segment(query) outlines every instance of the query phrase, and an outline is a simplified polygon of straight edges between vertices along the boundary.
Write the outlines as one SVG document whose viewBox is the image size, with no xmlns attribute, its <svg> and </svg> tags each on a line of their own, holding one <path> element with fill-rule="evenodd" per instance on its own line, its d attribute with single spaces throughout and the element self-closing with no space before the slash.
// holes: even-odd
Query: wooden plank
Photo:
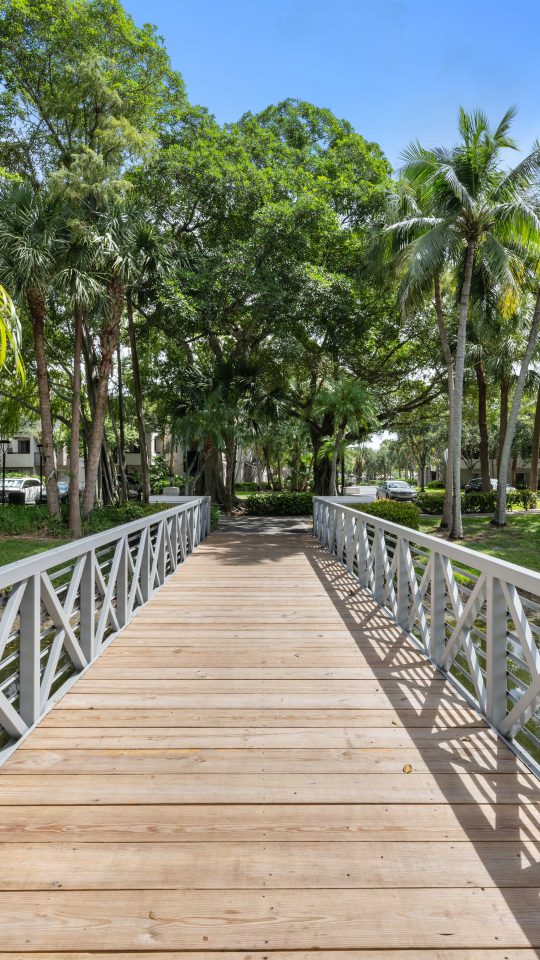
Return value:
<svg viewBox="0 0 540 960">
<path fill-rule="evenodd" d="M 94 843 L 9 843 L 4 846 L 0 863 L 0 889 L 5 890 L 208 890 L 278 889 L 299 891 L 316 889 L 345 890 L 452 888 L 535 888 L 538 884 L 538 870 L 524 865 L 536 861 L 536 844 L 492 841 L 478 844 L 443 842 L 293 842 L 286 842 Z"/>
<path fill-rule="evenodd" d="M 204 951 L 161 951 L 157 954 L 142 952 L 122 952 L 122 960 L 146 960 L 154 955 L 161 960 L 374 960 L 373 951 L 349 950 L 330 951 L 314 949 L 315 950 L 274 951 L 224 952 Z M 376 960 L 538 960 L 538 954 L 535 950 L 525 949 L 502 948 L 501 950 L 442 950 L 438 949 L 426 951 L 422 949 L 377 951 Z M 63 952 L 32 953 L 23 952 L 7 953 L 0 951 L 0 960 L 112 960 L 110 952 Z"/>
<path fill-rule="evenodd" d="M 451 759 L 454 749 L 473 757 L 479 753 L 494 764 L 492 749 L 497 740 L 494 731 L 487 728 L 457 728 L 453 730 L 433 730 L 428 727 L 408 729 L 393 726 L 377 728 L 341 727 L 270 727 L 266 729 L 247 727 L 136 727 L 95 727 L 90 724 L 84 727 L 54 727 L 44 724 L 40 725 L 29 739 L 23 741 L 18 750 L 18 755 L 29 751 L 69 749 L 127 749 L 140 750 L 150 748 L 166 749 L 239 748 L 258 750 L 269 748 L 292 749 L 306 748 L 314 750 L 338 748 L 399 750 L 413 748 L 429 751 L 430 756 L 438 747 Z M 506 761 L 511 755 L 505 752 L 500 759 Z M 14 766 L 15 756 L 9 768 Z"/>
<path fill-rule="evenodd" d="M 357 774 L 338 776 L 331 774 L 275 774 L 256 776 L 245 774 L 155 774 L 142 776 L 121 774 L 115 776 L 101 775 L 28 774 L 24 776 L 11 773 L 8 765 L 2 777 L 0 806 L 19 804 L 136 804 L 152 803 L 158 795 L 161 803 L 251 803 L 258 804 L 279 803 L 415 803 L 419 804 L 487 802 L 533 804 L 538 803 L 538 782 L 534 776 L 512 773 L 492 773 L 482 776 L 461 773 L 432 775 L 382 774 L 373 777 Z"/>
<path fill-rule="evenodd" d="M 392 708 L 443 711 L 451 707 L 460 709 L 463 701 L 450 687 L 442 686 L 440 692 L 419 693 L 415 696 L 414 692 L 376 693 L 359 694 L 331 691 L 324 692 L 310 691 L 292 694 L 284 684 L 278 693 L 250 693 L 248 686 L 244 686 L 245 693 L 206 693 L 203 684 L 194 686 L 192 693 L 161 693 L 154 688 L 146 694 L 137 690 L 120 692 L 106 692 L 92 688 L 87 692 L 79 692 L 79 685 L 75 686 L 57 705 L 56 710 L 91 709 L 150 709 L 154 707 L 161 709 L 230 709 L 271 710 L 284 709 L 319 710 L 382 710 Z"/>
<path fill-rule="evenodd" d="M 233 804 L 219 805 L 161 804 L 150 801 L 147 805 L 36 805 L 31 807 L 3 806 L 0 821 L 0 841 L 4 844 L 34 842 L 96 842 L 105 843 L 174 841 L 281 841 L 286 842 L 318 840 L 329 841 L 416 841 L 470 843 L 489 840 L 500 842 L 540 840 L 540 802 L 523 808 L 516 804 L 423 804 L 420 810 L 416 804 L 389 804 L 271 805 Z"/>
<path fill-rule="evenodd" d="M 259 749 L 192 747 L 178 745 L 167 748 L 160 746 L 122 748 L 87 746 L 80 748 L 34 749 L 29 742 L 26 749 L 15 752 L 9 767 L 10 774 L 94 774 L 181 774 L 185 773 L 270 775 L 274 774 L 332 774 L 343 777 L 353 774 L 400 774 L 405 767 L 410 775 L 466 772 L 470 774 L 482 772 L 516 773 L 520 766 L 510 752 L 498 758 L 492 750 L 453 747 L 447 750 L 431 748 L 426 744 L 420 749 L 409 746 L 396 749 L 382 747 L 333 749 L 325 748 L 283 748 Z"/>
<path fill-rule="evenodd" d="M 359 904 L 358 891 L 344 890 L 330 899 L 327 891 L 295 891 L 293 905 L 289 891 L 115 891 L 113 898 L 110 891 L 74 892 L 37 892 L 22 900 L 18 892 L 0 894 L 0 914 L 5 918 L 2 929 L 2 949 L 18 950 L 23 942 L 28 950 L 103 950 L 106 941 L 109 951 L 147 949 L 184 950 L 203 945 L 208 950 L 256 950 L 303 949 L 314 944 L 328 950 L 351 948 L 351 944 L 364 949 L 376 949 L 384 936 L 384 947 L 439 948 L 442 938 L 451 937 L 453 948 L 525 947 L 540 946 L 540 916 L 537 891 L 524 889 L 497 890 L 476 888 L 469 890 L 423 890 L 365 890 Z M 381 931 L 381 918 L 392 918 Z"/>
<path fill-rule="evenodd" d="M 320 727 L 396 727 L 440 729 L 477 726 L 485 729 L 485 723 L 479 715 L 465 704 L 452 708 L 424 710 L 419 713 L 413 709 L 382 709 L 378 710 L 306 709 L 257 710 L 249 709 L 166 709 L 159 704 L 144 709 L 140 707 L 121 708 L 111 705 L 97 709 L 92 702 L 91 707 L 60 709 L 60 703 L 42 722 L 41 727 L 108 726 L 124 727 L 191 726 L 199 727 L 234 726 L 258 728 L 279 726 Z"/>
<path fill-rule="evenodd" d="M 190 694 L 200 689 L 204 696 L 223 693 L 241 698 L 245 693 L 271 695 L 286 692 L 288 700 L 308 693 L 323 696 L 329 695 L 333 698 L 354 696 L 364 699 L 375 693 L 380 693 L 391 698 L 398 696 L 404 700 L 409 698 L 423 700 L 435 686 L 437 697 L 449 698 L 453 702 L 462 702 L 461 696 L 445 683 L 442 676 L 413 679 L 410 689 L 406 681 L 398 679 L 381 680 L 377 678 L 361 679 L 329 679 L 273 680 L 265 678 L 247 681 L 243 678 L 211 679 L 132 679 L 116 675 L 115 679 L 94 677 L 93 672 L 85 675 L 77 682 L 76 691 L 93 692 L 105 695 L 112 694 L 132 693 L 146 695 L 151 691 L 159 696 L 172 694 L 179 695 Z M 66 700 L 75 695 L 73 691 L 66 695 Z"/>
</svg>

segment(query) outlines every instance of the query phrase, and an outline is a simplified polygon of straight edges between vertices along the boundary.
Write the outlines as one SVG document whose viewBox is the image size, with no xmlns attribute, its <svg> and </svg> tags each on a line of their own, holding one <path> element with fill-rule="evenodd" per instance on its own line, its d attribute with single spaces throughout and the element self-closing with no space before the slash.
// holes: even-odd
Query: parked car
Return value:
<svg viewBox="0 0 540 960">
<path fill-rule="evenodd" d="M 58 480 L 57 483 L 60 502 L 63 503 L 67 502 L 69 490 L 69 481 Z M 39 502 L 43 503 L 47 503 L 47 491 L 44 483 L 39 498 Z"/>
<path fill-rule="evenodd" d="M 417 497 L 417 491 L 411 487 L 408 482 L 396 480 L 386 480 L 376 488 L 376 499 L 387 499 L 405 501 L 414 501 Z"/>
<path fill-rule="evenodd" d="M 482 478 L 473 478 L 466 483 L 464 489 L 465 493 L 476 492 L 482 492 Z M 496 492 L 498 485 L 498 479 L 490 478 L 491 489 Z M 513 492 L 516 488 L 507 484 L 507 491 Z"/>
<path fill-rule="evenodd" d="M 41 485 L 39 477 L 18 477 L 6 479 L 4 488 L 0 484 L 0 502 L 15 504 L 35 504 L 40 498 Z"/>
</svg>

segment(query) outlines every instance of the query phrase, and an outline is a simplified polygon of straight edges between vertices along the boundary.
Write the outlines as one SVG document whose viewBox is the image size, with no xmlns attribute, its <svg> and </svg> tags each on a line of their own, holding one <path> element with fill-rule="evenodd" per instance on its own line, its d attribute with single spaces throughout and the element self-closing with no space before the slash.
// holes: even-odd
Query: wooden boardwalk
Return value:
<svg viewBox="0 0 540 960">
<path fill-rule="evenodd" d="M 0 771 L 0 960 L 96 960 L 309 960 L 529 960 L 540 955 L 540 792 L 538 783 L 334 561 L 309 536 L 237 534 L 233 531 L 212 535 L 176 573 L 20 747 Z"/>
</svg>

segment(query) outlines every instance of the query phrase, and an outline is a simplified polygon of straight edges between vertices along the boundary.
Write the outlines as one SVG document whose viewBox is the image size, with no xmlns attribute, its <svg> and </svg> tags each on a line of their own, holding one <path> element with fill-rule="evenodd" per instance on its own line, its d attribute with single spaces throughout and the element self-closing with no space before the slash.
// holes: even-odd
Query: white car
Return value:
<svg viewBox="0 0 540 960">
<path fill-rule="evenodd" d="M 0 502 L 7 502 L 13 504 L 34 504 L 40 499 L 41 493 L 41 485 L 39 477 L 19 477 L 6 479 L 4 488 L 1 485 L 0 479 Z"/>
</svg>

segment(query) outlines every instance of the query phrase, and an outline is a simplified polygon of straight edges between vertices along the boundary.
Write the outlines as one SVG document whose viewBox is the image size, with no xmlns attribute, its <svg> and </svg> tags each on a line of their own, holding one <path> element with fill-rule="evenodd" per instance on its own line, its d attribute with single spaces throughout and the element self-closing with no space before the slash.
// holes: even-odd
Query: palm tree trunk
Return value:
<svg viewBox="0 0 540 960">
<path fill-rule="evenodd" d="M 538 339 L 540 324 L 540 289 L 537 294 L 526 350 L 521 365 L 516 384 L 503 445 L 498 479 L 497 506 L 492 522 L 495 526 L 502 526 L 506 524 L 506 504 L 507 496 L 508 468 L 520 408 L 530 364 Z"/>
<path fill-rule="evenodd" d="M 121 497 L 125 503 L 128 499 L 128 490 L 125 455 L 125 422 L 124 409 L 123 386 L 122 367 L 121 350 L 120 343 L 118 343 L 117 350 L 118 397 L 118 464 L 120 476 L 120 481 Z"/>
<path fill-rule="evenodd" d="M 225 509 L 228 513 L 232 510 L 234 498 L 234 492 L 235 480 L 234 476 L 235 460 L 235 447 L 234 436 L 228 432 L 225 443 L 226 478 L 225 479 Z"/>
<path fill-rule="evenodd" d="M 343 430 L 339 429 L 336 436 L 334 445 L 331 465 L 330 488 L 330 495 L 334 496 L 338 494 L 337 485 L 337 465 L 339 450 L 343 437 Z"/>
<path fill-rule="evenodd" d="M 126 303 L 131 354 L 134 390 L 141 462 L 142 493 L 144 502 L 149 502 L 150 492 L 150 481 L 148 459 L 148 453 L 146 443 L 146 430 L 143 399 L 138 352 L 137 338 L 133 315 L 132 293 L 129 288 L 126 292 Z"/>
<path fill-rule="evenodd" d="M 447 370 L 447 382 L 449 409 L 448 444 L 448 457 L 446 467 L 444 502 L 440 528 L 445 529 L 450 529 L 452 524 L 453 504 L 453 471 L 450 458 L 450 452 L 453 448 L 454 438 L 453 422 L 454 370 L 453 360 L 448 338 L 443 308 L 439 276 L 435 276 L 434 285 L 435 291 L 434 298 L 439 336 Z"/>
<path fill-rule="evenodd" d="M 60 516 L 60 507 L 55 464 L 54 437 L 50 396 L 50 390 L 47 361 L 45 351 L 45 338 L 44 331 L 46 310 L 44 297 L 40 291 L 35 289 L 28 289 L 26 295 L 32 325 L 37 372 L 43 452 L 43 464 L 46 486 L 48 511 L 53 516 Z"/>
<path fill-rule="evenodd" d="M 540 452 L 540 385 L 538 388 L 535 410 L 533 433 L 532 439 L 531 462 L 529 486 L 534 493 L 537 493 L 538 487 L 538 468 Z"/>
<path fill-rule="evenodd" d="M 489 438 L 487 418 L 487 385 L 483 363 L 480 359 L 474 364 L 478 391 L 478 423 L 480 439 L 480 464 L 482 484 L 482 492 L 491 492 L 489 453 Z"/>
<path fill-rule="evenodd" d="M 465 266 L 461 291 L 459 317 L 456 348 L 456 354 L 453 403 L 453 423 L 454 429 L 453 448 L 449 453 L 449 458 L 453 471 L 453 512 L 450 539 L 462 538 L 463 532 L 461 509 L 461 453 L 464 375 L 468 312 L 475 250 L 475 241 L 470 241 L 467 248 Z"/>
<path fill-rule="evenodd" d="M 123 284 L 119 278 L 114 278 L 109 285 L 109 295 L 111 300 L 101 333 L 101 360 L 95 398 L 95 407 L 89 443 L 88 458 L 88 465 L 82 507 L 83 516 L 88 516 L 93 509 L 103 441 L 109 381 L 112 369 L 114 353 L 118 342 L 119 330 L 123 304 Z"/>
<path fill-rule="evenodd" d="M 72 536 L 76 538 L 82 535 L 81 513 L 80 504 L 80 468 L 79 464 L 80 452 L 81 381 L 81 361 L 84 319 L 82 310 L 77 306 L 75 313 L 73 385 L 72 393 L 70 448 L 69 452 L 70 462 L 69 509 L 69 528 Z"/>
<path fill-rule="evenodd" d="M 497 475 L 499 474 L 502 460 L 502 452 L 507 428 L 509 401 L 509 391 L 510 387 L 508 378 L 503 375 L 500 384 L 500 404 L 499 427 L 498 455 L 497 458 Z"/>
</svg>

